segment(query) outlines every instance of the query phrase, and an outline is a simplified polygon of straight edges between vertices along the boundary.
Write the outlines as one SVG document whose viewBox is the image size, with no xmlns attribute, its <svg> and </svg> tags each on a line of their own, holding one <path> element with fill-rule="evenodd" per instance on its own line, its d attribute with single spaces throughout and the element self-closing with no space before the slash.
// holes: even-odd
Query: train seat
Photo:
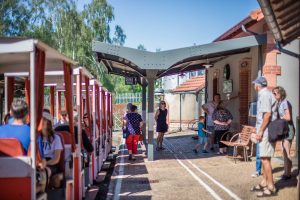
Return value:
<svg viewBox="0 0 300 200">
<path fill-rule="evenodd" d="M 0 156 L 7 156 L 11 157 L 24 156 L 25 153 L 20 142 L 17 139 L 13 138 L 1 138 L 0 141 Z"/>
</svg>

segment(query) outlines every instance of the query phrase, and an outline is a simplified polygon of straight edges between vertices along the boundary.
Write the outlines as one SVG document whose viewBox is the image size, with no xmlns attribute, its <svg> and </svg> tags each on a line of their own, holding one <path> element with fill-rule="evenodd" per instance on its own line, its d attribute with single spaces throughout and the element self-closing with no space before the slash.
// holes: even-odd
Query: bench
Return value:
<svg viewBox="0 0 300 200">
<path fill-rule="evenodd" d="M 255 127 L 244 125 L 239 133 L 234 134 L 230 139 L 229 141 L 223 140 L 223 137 L 226 133 L 222 136 L 221 141 L 222 143 L 226 145 L 234 148 L 233 154 L 233 158 L 235 159 L 239 158 L 237 156 L 237 149 L 238 147 L 242 147 L 243 148 L 244 158 L 245 161 L 248 161 L 248 157 L 247 148 L 250 143 L 251 134 L 254 133 L 256 133 L 256 131 Z"/>
</svg>

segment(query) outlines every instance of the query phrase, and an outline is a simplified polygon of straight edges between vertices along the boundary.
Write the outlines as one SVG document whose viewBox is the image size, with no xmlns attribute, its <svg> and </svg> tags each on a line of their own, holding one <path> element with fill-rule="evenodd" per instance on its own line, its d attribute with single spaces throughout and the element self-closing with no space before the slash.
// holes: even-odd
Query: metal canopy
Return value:
<svg viewBox="0 0 300 200">
<path fill-rule="evenodd" d="M 292 41 L 300 36 L 300 1 L 298 0 L 258 0 L 259 3 L 264 15 L 266 21 L 270 29 L 274 36 L 276 41 L 281 43 L 284 45 Z"/>
<path fill-rule="evenodd" d="M 102 42 L 94 41 L 92 47 L 93 51 L 96 52 L 98 61 L 103 63 L 106 67 L 109 73 L 125 76 L 146 77 L 150 76 L 150 71 L 156 71 L 155 78 L 178 73 L 200 69 L 203 64 L 207 63 L 207 58 L 213 64 L 226 56 L 236 54 L 247 52 L 249 51 L 251 47 L 261 45 L 266 43 L 266 35 L 257 35 L 255 36 L 251 36 L 215 42 L 207 44 L 177 49 L 158 52 L 149 52 L 126 47 L 107 44 Z M 152 72 L 151 76 L 153 76 Z"/>
<path fill-rule="evenodd" d="M 23 38 L 0 37 L 0 73 L 15 72 L 29 72 L 30 60 L 30 52 L 33 52 L 35 47 L 37 47 L 45 51 L 45 71 L 60 71 L 63 67 L 63 61 L 71 64 L 71 68 L 76 68 L 77 63 L 71 59 L 60 53 L 56 50 L 38 40 L 33 39 Z"/>
</svg>

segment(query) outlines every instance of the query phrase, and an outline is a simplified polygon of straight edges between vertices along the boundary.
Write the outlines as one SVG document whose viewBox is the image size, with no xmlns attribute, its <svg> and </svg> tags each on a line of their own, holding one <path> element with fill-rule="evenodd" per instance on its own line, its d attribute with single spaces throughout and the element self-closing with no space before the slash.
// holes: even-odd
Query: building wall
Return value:
<svg viewBox="0 0 300 200">
<path fill-rule="evenodd" d="M 293 119 L 295 123 L 296 121 L 296 117 L 299 116 L 299 86 L 299 59 L 285 53 L 282 52 L 277 55 L 277 65 L 281 66 L 281 73 L 277 78 L 277 85 L 280 86 L 284 87 L 287 93 L 287 99 L 289 100 L 293 107 Z M 292 43 L 287 45 L 283 48 L 299 55 L 300 51 L 300 39 L 298 39 L 293 42 Z"/>
<path fill-rule="evenodd" d="M 182 94 L 181 108 L 182 112 L 181 111 L 181 116 L 183 127 L 186 127 L 188 122 L 195 119 L 195 118 L 197 110 L 201 109 L 197 107 L 196 96 L 197 95 L 191 94 Z M 178 94 L 167 93 L 166 95 L 165 93 L 165 100 L 168 104 L 169 116 L 170 128 L 175 128 L 179 127 L 180 115 L 180 95 Z"/>
<path fill-rule="evenodd" d="M 214 64 L 214 66 L 208 70 L 208 84 L 207 89 L 208 101 L 212 101 L 213 95 L 213 79 L 217 71 L 218 83 L 218 90 L 223 100 L 228 100 L 227 95 L 223 91 L 223 81 L 225 80 L 223 76 L 224 68 L 225 65 L 228 64 L 230 65 L 230 71 L 231 71 L 229 79 L 233 79 L 233 91 L 230 95 L 231 100 L 225 101 L 225 105 L 227 109 L 231 112 L 234 118 L 233 121 L 233 126 L 238 128 L 239 124 L 239 116 L 240 118 L 239 108 L 240 102 L 238 97 L 240 90 L 239 81 L 239 68 L 242 61 L 245 60 L 250 61 L 251 66 L 250 67 L 251 71 L 250 76 L 249 86 L 249 90 L 251 93 L 250 97 L 249 102 L 244 102 L 248 104 L 255 101 L 257 96 L 251 84 L 251 80 L 253 80 L 257 77 L 258 71 L 258 47 L 252 47 L 249 53 L 246 53 L 229 56 L 226 58 Z"/>
</svg>

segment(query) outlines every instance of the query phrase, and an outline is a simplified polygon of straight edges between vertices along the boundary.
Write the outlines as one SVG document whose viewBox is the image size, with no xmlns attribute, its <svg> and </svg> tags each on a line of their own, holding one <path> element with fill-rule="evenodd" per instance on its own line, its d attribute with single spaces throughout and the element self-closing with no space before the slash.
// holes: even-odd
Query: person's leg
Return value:
<svg viewBox="0 0 300 200">
<path fill-rule="evenodd" d="M 157 146 L 156 150 L 160 150 L 160 146 L 161 136 L 161 132 L 157 132 Z"/>
<path fill-rule="evenodd" d="M 283 140 L 282 144 L 284 160 L 284 175 L 289 177 L 290 175 L 291 177 L 291 173 L 292 163 L 290 155 L 291 143 L 289 140 Z"/>
<path fill-rule="evenodd" d="M 208 139 L 209 138 L 205 137 L 205 142 L 204 140 L 205 143 L 203 149 L 203 150 L 207 151 L 208 145 Z"/>
<path fill-rule="evenodd" d="M 215 140 L 217 144 L 221 144 L 220 143 L 221 135 L 221 131 L 215 131 Z M 223 153 L 223 150 L 221 146 L 219 145 L 219 151 L 217 152 L 222 153 Z"/>
<path fill-rule="evenodd" d="M 269 189 L 273 190 L 275 187 L 273 179 L 273 176 L 271 162 L 271 158 L 269 157 L 261 157 L 261 159 L 264 171 L 263 170 L 264 174 L 265 180 L 264 180 Z M 262 183 L 264 183 L 263 181 Z"/>
<path fill-rule="evenodd" d="M 212 133 L 209 135 L 209 142 L 211 150 L 215 149 L 214 148 L 215 136 L 214 127 L 212 126 L 208 126 L 208 131 Z"/>
<path fill-rule="evenodd" d="M 126 143 L 129 154 L 129 159 L 131 159 L 132 155 L 132 148 L 133 148 L 132 144 L 133 140 L 133 135 L 129 134 L 127 138 L 126 139 Z"/>
<path fill-rule="evenodd" d="M 133 144 L 132 151 L 133 155 L 137 154 L 138 143 L 139 139 L 140 136 L 138 135 L 133 135 Z"/>
<path fill-rule="evenodd" d="M 259 149 L 259 145 L 257 144 L 256 144 L 256 174 L 259 175 L 261 174 L 261 169 L 262 165 L 260 157 Z"/>
<path fill-rule="evenodd" d="M 267 173 L 266 175 L 264 164 L 263 165 L 262 161 L 261 159 L 262 169 L 261 167 L 262 173 L 262 182 L 261 180 L 260 184 L 262 187 L 266 187 L 267 185 Z"/>
<path fill-rule="evenodd" d="M 164 149 L 163 144 L 164 136 L 164 132 L 162 132 L 161 135 L 160 144 L 160 148 L 163 149 Z"/>
</svg>

